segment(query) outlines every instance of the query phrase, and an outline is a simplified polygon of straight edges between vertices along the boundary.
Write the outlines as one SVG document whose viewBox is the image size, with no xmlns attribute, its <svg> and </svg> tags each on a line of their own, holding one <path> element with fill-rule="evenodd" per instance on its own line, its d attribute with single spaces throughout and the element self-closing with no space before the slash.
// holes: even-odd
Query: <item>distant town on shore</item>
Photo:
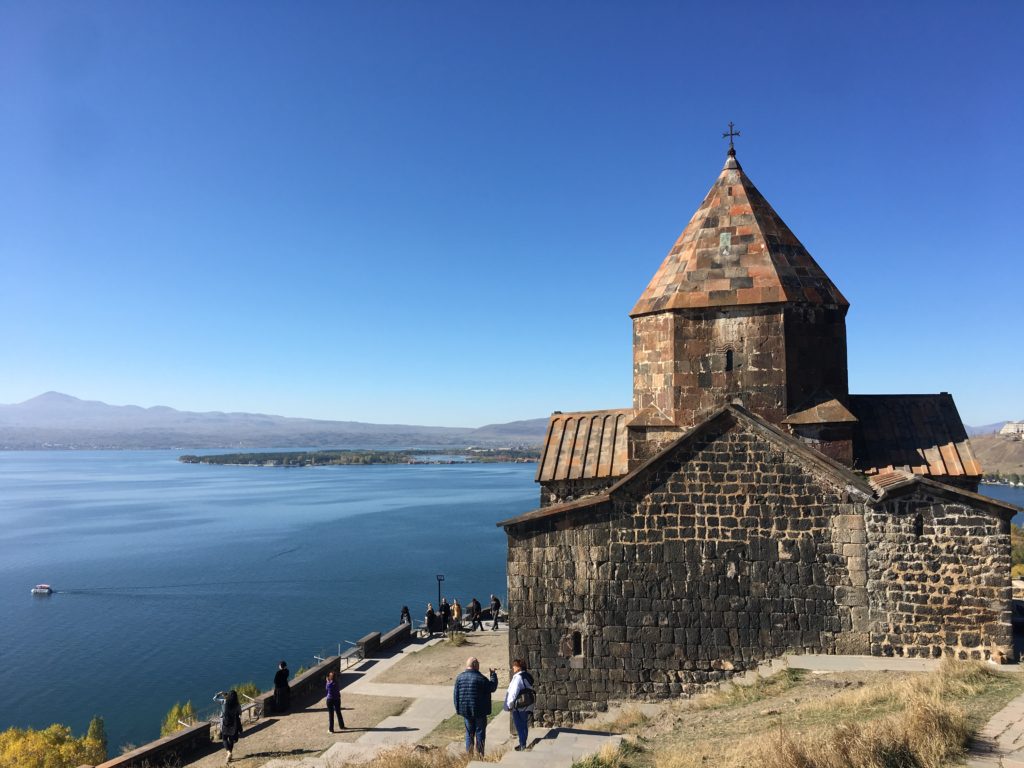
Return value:
<svg viewBox="0 0 1024 768">
<path fill-rule="evenodd" d="M 425 449 L 394 451 L 374 450 L 337 450 L 282 452 L 258 452 L 204 455 L 183 455 L 178 459 L 184 463 L 195 464 L 288 467 L 395 464 L 454 464 L 511 462 L 516 463 L 529 463 L 538 461 L 540 453 L 538 448 L 500 449 L 471 447 L 465 450 L 435 450 Z"/>
</svg>

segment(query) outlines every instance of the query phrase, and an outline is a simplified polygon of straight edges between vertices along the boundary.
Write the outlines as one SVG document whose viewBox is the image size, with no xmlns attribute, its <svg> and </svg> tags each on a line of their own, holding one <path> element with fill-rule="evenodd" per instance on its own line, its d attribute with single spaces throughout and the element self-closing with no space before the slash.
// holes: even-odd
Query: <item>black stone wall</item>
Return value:
<svg viewBox="0 0 1024 768">
<path fill-rule="evenodd" d="M 862 519 L 862 509 L 849 501 L 846 490 L 751 427 L 737 422 L 689 440 L 618 492 L 614 500 L 565 516 L 519 525 L 509 530 L 510 654 L 527 658 L 538 679 L 538 719 L 543 723 L 568 723 L 604 706 L 611 697 L 688 695 L 786 651 L 835 652 L 838 638 L 854 629 L 850 606 L 857 596 L 835 528 L 837 520 Z"/>
<path fill-rule="evenodd" d="M 1011 630 L 1010 537 L 1008 521 L 983 509 L 922 493 L 906 498 L 884 502 L 866 514 L 867 539 L 868 593 L 870 597 L 870 648 L 873 655 L 924 657 L 955 656 L 959 658 L 986 659 L 998 650 L 1011 655 Z"/>
</svg>

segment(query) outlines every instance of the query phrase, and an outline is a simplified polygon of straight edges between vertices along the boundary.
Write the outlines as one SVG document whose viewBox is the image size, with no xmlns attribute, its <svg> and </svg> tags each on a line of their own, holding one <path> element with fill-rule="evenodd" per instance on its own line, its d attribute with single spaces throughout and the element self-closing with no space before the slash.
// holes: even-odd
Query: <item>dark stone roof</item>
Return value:
<svg viewBox="0 0 1024 768">
<path fill-rule="evenodd" d="M 849 307 L 847 301 L 746 175 L 734 156 L 730 155 L 718 178 L 632 310 L 633 317 L 667 310 L 793 302 Z"/>
<path fill-rule="evenodd" d="M 611 410 L 567 413 L 555 412 L 550 418 L 547 433 L 535 478 L 537 482 L 614 477 L 627 473 L 627 425 L 633 414 L 632 409 Z"/>
<path fill-rule="evenodd" d="M 850 395 L 850 409 L 860 422 L 854 433 L 855 469 L 871 475 L 903 468 L 914 474 L 938 477 L 978 477 L 983 474 L 981 466 L 975 457 L 953 399 L 948 393 L 923 395 Z"/>
</svg>

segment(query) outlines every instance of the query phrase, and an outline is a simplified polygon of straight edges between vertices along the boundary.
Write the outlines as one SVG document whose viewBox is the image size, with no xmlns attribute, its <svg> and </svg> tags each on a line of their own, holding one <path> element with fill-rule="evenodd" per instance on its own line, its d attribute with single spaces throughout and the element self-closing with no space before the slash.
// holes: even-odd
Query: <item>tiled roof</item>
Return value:
<svg viewBox="0 0 1024 768">
<path fill-rule="evenodd" d="M 663 310 L 789 302 L 849 306 L 847 301 L 745 174 L 731 153 L 720 175 L 631 312 L 633 317 Z"/>
<path fill-rule="evenodd" d="M 785 433 L 776 426 L 736 404 L 729 404 L 714 411 L 680 437 L 663 447 L 653 456 L 627 473 L 623 456 L 623 475 L 600 494 L 539 508 L 497 523 L 501 527 L 508 527 L 594 508 L 611 501 L 658 465 L 677 448 L 705 433 L 723 420 L 742 422 L 757 430 L 773 443 L 796 454 L 851 493 L 866 499 L 872 497 L 874 489 L 863 478 L 846 467 L 808 446 L 800 439 Z M 567 417 L 572 420 L 603 415 L 622 415 L 627 424 L 632 411 L 626 410 L 553 415 L 545 455 L 551 445 L 551 429 L 555 424 L 555 420 Z"/>
<path fill-rule="evenodd" d="M 850 395 L 850 409 L 859 421 L 854 442 L 855 468 L 870 474 L 880 474 L 902 469 L 917 475 L 928 475 L 937 477 L 980 476 L 983 470 L 975 457 L 953 399 L 947 392 L 933 395 Z"/>
<path fill-rule="evenodd" d="M 625 475 L 628 469 L 627 436 L 626 426 L 632 416 L 632 409 L 566 413 L 555 412 L 550 418 L 545 442 L 536 477 L 537 482 L 586 478 L 605 478 Z"/>
</svg>

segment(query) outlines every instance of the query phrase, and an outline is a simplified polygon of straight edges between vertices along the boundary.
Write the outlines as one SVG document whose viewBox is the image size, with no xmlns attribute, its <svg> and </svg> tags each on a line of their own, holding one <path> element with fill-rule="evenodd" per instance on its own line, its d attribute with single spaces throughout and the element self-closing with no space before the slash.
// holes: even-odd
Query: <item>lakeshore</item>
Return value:
<svg viewBox="0 0 1024 768">
<path fill-rule="evenodd" d="M 445 574 L 444 593 L 465 602 L 474 595 L 484 602 L 491 591 L 505 597 L 505 537 L 494 521 L 537 505 L 532 464 L 350 466 L 341 469 L 313 467 L 296 472 L 180 464 L 177 451 L 143 452 L 11 452 L 0 454 L 0 605 L 6 619 L 0 673 L 0 726 L 44 728 L 57 721 L 82 734 L 93 714 L 105 717 L 112 755 L 127 743 L 142 744 L 156 737 L 164 715 L 175 702 L 191 700 L 202 710 L 216 691 L 249 680 L 266 689 L 280 658 L 296 669 L 338 652 L 373 628 L 394 627 L 405 604 L 418 622 L 428 601 L 437 601 L 437 574 Z M 52 584 L 57 594 L 40 598 L 29 595 L 29 587 L 42 581 Z"/>
<path fill-rule="evenodd" d="M 401 605 L 408 605 L 418 621 L 426 602 L 437 600 L 435 575 L 445 573 L 444 594 L 461 600 L 495 591 L 504 599 L 506 538 L 493 522 L 537 506 L 534 466 L 527 464 L 349 466 L 341 471 L 313 466 L 301 472 L 265 472 L 246 467 L 183 465 L 175 451 L 148 452 L 33 452 L 0 454 L 0 605 L 9 619 L 4 639 L 6 663 L 0 667 L 0 684 L 10 695 L 0 703 L 0 725 L 42 727 L 61 721 L 81 734 L 94 714 L 105 716 L 113 755 L 126 743 L 142 744 L 156 736 L 161 719 L 174 702 L 191 699 L 202 709 L 216 690 L 250 679 L 266 689 L 278 660 L 285 657 L 293 669 L 312 665 L 313 655 L 328 656 L 374 627 L 394 626 Z M 982 493 L 1024 505 L 1024 489 L 985 484 Z M 58 594 L 32 599 L 28 587 L 41 581 L 52 582 Z M 65 691 L 58 701 L 50 692 Z"/>
</svg>

